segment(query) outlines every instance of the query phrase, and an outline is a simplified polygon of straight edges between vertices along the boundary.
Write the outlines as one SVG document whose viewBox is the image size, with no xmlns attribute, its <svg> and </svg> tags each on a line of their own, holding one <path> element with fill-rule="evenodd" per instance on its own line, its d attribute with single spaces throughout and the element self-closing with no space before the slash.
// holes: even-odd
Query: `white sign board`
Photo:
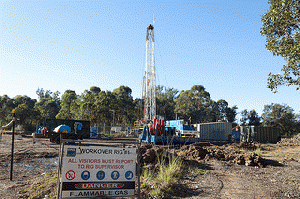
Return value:
<svg viewBox="0 0 300 199">
<path fill-rule="evenodd" d="M 136 172 L 136 165 L 137 153 L 135 148 L 121 148 L 97 146 L 64 146 L 62 161 L 61 188 L 61 195 L 63 199 L 72 198 L 92 198 L 104 196 L 114 196 L 125 197 L 134 196 Z"/>
</svg>

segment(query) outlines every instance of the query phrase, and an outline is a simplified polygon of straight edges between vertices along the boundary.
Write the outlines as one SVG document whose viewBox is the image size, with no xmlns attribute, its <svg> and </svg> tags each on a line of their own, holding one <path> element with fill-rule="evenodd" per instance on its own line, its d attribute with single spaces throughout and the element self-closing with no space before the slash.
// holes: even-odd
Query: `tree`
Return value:
<svg viewBox="0 0 300 199">
<path fill-rule="evenodd" d="M 240 122 L 241 120 L 241 126 L 245 126 L 250 125 L 259 126 L 260 124 L 261 119 L 258 114 L 254 109 L 248 112 L 247 109 L 246 109 L 241 112 L 241 117 Z"/>
<path fill-rule="evenodd" d="M 249 123 L 247 124 L 250 125 L 259 126 L 260 124 L 261 119 L 258 114 L 255 110 L 251 110 L 248 114 Z"/>
<path fill-rule="evenodd" d="M 210 95 L 209 92 L 205 91 L 205 88 L 201 85 L 195 85 L 190 89 L 192 90 L 181 91 L 178 97 L 176 98 L 175 103 L 175 112 L 181 115 L 184 119 L 189 119 L 191 116 L 192 122 L 193 123 L 204 122 L 208 122 L 210 118 L 209 117 L 210 108 L 209 107 L 211 103 Z"/>
<path fill-rule="evenodd" d="M 12 114 L 12 111 L 15 107 L 13 100 L 6 95 L 2 95 L 4 96 L 0 96 L 0 126 L 3 125 L 4 125 L 10 121 L 11 121 L 12 117 L 11 112 Z"/>
<path fill-rule="evenodd" d="M 175 113 L 174 111 L 175 107 L 175 100 L 177 95 L 179 91 L 177 89 L 171 88 L 167 88 L 163 86 L 159 85 L 156 88 L 156 97 L 157 115 L 163 116 L 165 120 L 175 119 Z"/>
<path fill-rule="evenodd" d="M 208 113 L 208 117 L 210 117 L 209 122 L 234 122 L 235 120 L 237 107 L 238 106 L 228 107 L 228 102 L 222 99 L 221 99 L 217 101 L 218 102 L 212 101 L 210 106 L 210 110 Z"/>
<path fill-rule="evenodd" d="M 248 125 L 248 119 L 249 121 L 248 114 L 249 114 L 246 108 L 245 110 L 241 111 L 241 117 L 240 121 L 242 123 L 239 125 L 244 126 Z"/>
<path fill-rule="evenodd" d="M 97 110 L 95 102 L 98 94 L 97 90 L 92 89 L 92 87 L 91 86 L 90 90 L 86 90 L 81 94 L 80 98 L 79 109 L 80 114 L 80 119 L 87 120 L 91 121 L 92 123 L 96 123 L 97 114 Z"/>
<path fill-rule="evenodd" d="M 25 95 L 21 96 L 22 95 L 16 95 L 13 100 L 16 117 L 20 119 L 19 123 L 23 128 L 25 130 L 29 131 L 33 131 L 38 119 L 37 116 L 38 115 L 34 108 L 34 106 L 36 102 L 36 100 L 29 97 Z"/>
<path fill-rule="evenodd" d="M 112 110 L 115 117 L 115 121 L 120 124 L 128 125 L 133 124 L 134 120 L 133 119 L 135 118 L 133 99 L 131 93 L 132 95 L 132 89 L 127 86 L 123 86 L 123 85 L 113 90 L 113 94 L 114 94 L 116 99 L 115 108 Z"/>
<path fill-rule="evenodd" d="M 263 26 L 261 29 L 261 34 L 265 36 L 267 43 L 266 48 L 276 56 L 280 56 L 284 57 L 287 62 L 281 70 L 284 72 L 283 75 L 270 73 L 268 79 L 268 86 L 272 91 L 277 92 L 277 87 L 281 85 L 297 85 L 297 91 L 300 87 L 300 21 L 300 0 L 269 0 L 270 8 L 262 17 Z"/>
<path fill-rule="evenodd" d="M 54 92 L 54 93 L 49 90 L 44 91 L 43 88 L 38 88 L 36 92 L 36 95 L 37 93 L 39 99 L 38 100 L 35 104 L 34 108 L 39 112 L 42 118 L 49 118 L 54 119 L 59 112 L 60 108 L 60 100 L 59 96 L 60 92 L 58 91 Z"/>
<path fill-rule="evenodd" d="M 286 105 L 276 104 L 278 103 L 273 104 L 273 103 L 270 105 L 265 105 L 264 108 L 262 116 L 263 122 L 262 121 L 263 126 L 270 127 L 275 127 L 280 128 L 282 133 L 286 135 L 290 136 L 294 134 L 299 133 L 299 129 L 297 127 L 297 123 L 296 116 L 293 112 L 292 108 Z"/>
<path fill-rule="evenodd" d="M 70 90 L 66 90 L 62 96 L 61 104 L 61 108 L 59 112 L 56 116 L 57 119 L 79 119 L 78 109 L 79 105 L 78 101 L 78 97 L 75 92 L 76 91 Z"/>
<path fill-rule="evenodd" d="M 116 106 L 117 106 L 116 103 L 115 95 L 111 94 L 113 93 L 109 91 L 102 91 L 97 95 L 95 103 L 96 107 L 96 118 L 97 124 L 102 124 L 106 123 L 107 124 L 111 124 L 113 120 L 113 116 L 111 111 L 109 110 L 115 110 Z"/>
<path fill-rule="evenodd" d="M 229 106 L 226 110 L 226 116 L 227 122 L 229 122 L 233 123 L 236 119 L 237 111 L 236 111 L 238 108 L 236 105 L 230 108 Z"/>
<path fill-rule="evenodd" d="M 100 88 L 96 86 L 92 86 L 91 88 L 90 86 L 90 90 L 93 94 L 97 94 L 102 90 Z"/>
</svg>

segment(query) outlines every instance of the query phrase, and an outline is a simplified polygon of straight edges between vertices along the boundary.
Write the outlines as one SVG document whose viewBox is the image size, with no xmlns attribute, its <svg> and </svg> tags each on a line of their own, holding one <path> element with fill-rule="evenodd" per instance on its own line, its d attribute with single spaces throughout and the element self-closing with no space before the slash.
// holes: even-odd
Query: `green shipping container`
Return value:
<svg viewBox="0 0 300 199">
<path fill-rule="evenodd" d="M 240 137 L 240 141 L 245 142 L 250 142 L 269 143 L 277 143 L 280 139 L 280 129 L 278 128 L 268 127 L 250 126 L 241 126 L 240 130 L 241 132 Z"/>
</svg>

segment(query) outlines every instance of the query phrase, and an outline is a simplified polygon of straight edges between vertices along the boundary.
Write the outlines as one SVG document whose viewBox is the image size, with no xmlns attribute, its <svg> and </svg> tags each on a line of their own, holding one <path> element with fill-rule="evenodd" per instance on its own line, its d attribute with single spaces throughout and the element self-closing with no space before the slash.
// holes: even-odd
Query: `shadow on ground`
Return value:
<svg viewBox="0 0 300 199">
<path fill-rule="evenodd" d="M 268 159 L 264 159 L 265 166 L 269 166 L 267 165 L 278 167 L 282 167 L 285 165 L 275 160 Z"/>
</svg>

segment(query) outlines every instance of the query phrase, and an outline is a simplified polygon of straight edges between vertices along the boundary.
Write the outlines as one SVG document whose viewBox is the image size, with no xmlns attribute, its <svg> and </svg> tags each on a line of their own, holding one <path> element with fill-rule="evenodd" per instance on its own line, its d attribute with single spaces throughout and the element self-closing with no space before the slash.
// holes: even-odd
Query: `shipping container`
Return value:
<svg viewBox="0 0 300 199">
<path fill-rule="evenodd" d="M 199 135 L 198 137 L 202 140 L 207 140 L 222 141 L 226 141 L 230 139 L 232 132 L 232 123 L 222 122 L 213 122 L 211 123 L 205 123 L 195 124 L 196 129 L 199 133 Z"/>
<path fill-rule="evenodd" d="M 279 141 L 280 139 L 280 129 L 278 128 L 268 127 L 250 126 L 241 126 L 240 130 L 241 128 L 240 140 L 244 142 L 250 142 L 269 143 L 275 143 Z"/>
</svg>

